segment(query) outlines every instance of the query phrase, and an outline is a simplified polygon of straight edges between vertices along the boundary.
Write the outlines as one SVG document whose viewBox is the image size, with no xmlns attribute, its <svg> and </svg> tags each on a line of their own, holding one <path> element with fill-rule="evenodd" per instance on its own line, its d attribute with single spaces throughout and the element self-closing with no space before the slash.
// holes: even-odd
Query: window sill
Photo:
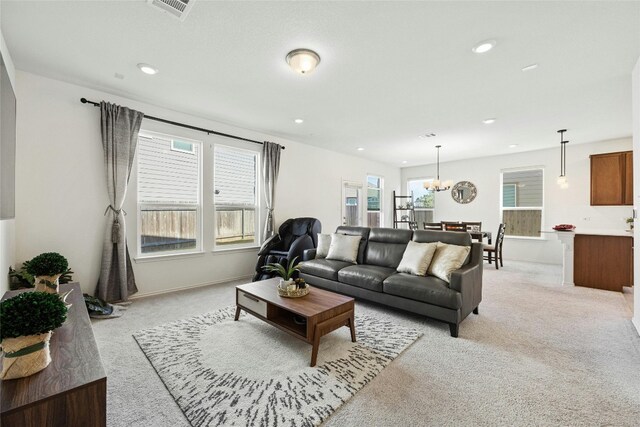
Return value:
<svg viewBox="0 0 640 427">
<path fill-rule="evenodd" d="M 179 253 L 142 256 L 133 259 L 137 263 L 142 263 L 153 262 L 186 258 L 190 258 L 195 257 L 202 256 L 206 253 L 203 251 L 199 251 L 197 252 Z"/>
<path fill-rule="evenodd" d="M 211 251 L 212 253 L 217 254 L 231 253 L 238 252 L 252 252 L 260 249 L 260 246 L 251 246 L 249 247 L 221 248 L 217 248 Z"/>
</svg>

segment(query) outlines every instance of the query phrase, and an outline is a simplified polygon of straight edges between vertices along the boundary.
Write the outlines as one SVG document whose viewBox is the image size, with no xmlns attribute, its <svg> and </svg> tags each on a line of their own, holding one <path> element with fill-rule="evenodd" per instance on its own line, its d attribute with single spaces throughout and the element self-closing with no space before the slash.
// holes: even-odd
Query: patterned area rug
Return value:
<svg viewBox="0 0 640 427">
<path fill-rule="evenodd" d="M 243 312 L 238 322 L 233 321 L 235 307 L 229 307 L 218 311 L 149 329 L 136 332 L 133 336 L 192 426 L 315 426 L 325 420 L 340 406 L 371 380 L 406 348 L 422 335 L 418 330 L 399 327 L 391 323 L 356 314 L 357 343 L 351 342 L 348 328 L 340 328 L 322 338 L 316 367 L 309 367 L 312 346 Z"/>
</svg>

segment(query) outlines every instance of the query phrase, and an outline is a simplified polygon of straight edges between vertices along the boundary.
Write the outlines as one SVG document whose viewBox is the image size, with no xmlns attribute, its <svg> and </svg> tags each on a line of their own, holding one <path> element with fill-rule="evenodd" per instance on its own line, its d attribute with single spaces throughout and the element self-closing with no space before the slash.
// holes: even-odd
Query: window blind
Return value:
<svg viewBox="0 0 640 427">
<path fill-rule="evenodd" d="M 214 152 L 214 202 L 216 205 L 239 206 L 256 206 L 256 186 L 257 179 L 256 172 L 257 154 L 248 151 L 216 146 Z"/>
<path fill-rule="evenodd" d="M 171 150 L 171 140 L 155 137 L 139 136 L 138 149 L 138 190 L 139 202 L 143 203 L 168 204 L 192 204 L 197 205 L 199 201 L 199 171 L 201 146 L 197 143 L 193 143 L 194 153 Z"/>
</svg>

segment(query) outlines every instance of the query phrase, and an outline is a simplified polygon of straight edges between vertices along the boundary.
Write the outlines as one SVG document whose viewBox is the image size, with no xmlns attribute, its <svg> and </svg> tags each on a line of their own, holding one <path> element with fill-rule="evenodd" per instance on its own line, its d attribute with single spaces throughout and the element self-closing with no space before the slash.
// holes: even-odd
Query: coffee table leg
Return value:
<svg viewBox="0 0 640 427">
<path fill-rule="evenodd" d="M 349 324 L 351 335 L 352 342 L 356 342 L 355 328 L 354 319 L 354 313 L 352 312 L 348 322 Z"/>
<path fill-rule="evenodd" d="M 312 351 L 311 362 L 310 366 L 313 367 L 316 365 L 319 346 L 320 339 L 320 335 L 317 324 L 314 329 L 314 337 Z"/>
<path fill-rule="evenodd" d="M 239 319 L 239 317 L 241 309 L 240 306 L 237 306 L 236 309 L 234 321 L 240 320 Z"/>
</svg>

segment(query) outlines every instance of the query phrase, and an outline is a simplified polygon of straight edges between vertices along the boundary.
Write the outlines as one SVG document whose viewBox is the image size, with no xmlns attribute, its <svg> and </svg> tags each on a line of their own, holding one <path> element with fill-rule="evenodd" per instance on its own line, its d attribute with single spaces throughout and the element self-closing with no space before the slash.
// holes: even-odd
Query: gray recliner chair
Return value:
<svg viewBox="0 0 640 427">
<path fill-rule="evenodd" d="M 321 231 L 321 224 L 319 220 L 315 218 L 305 217 L 300 218 L 287 219 L 279 228 L 278 233 L 265 241 L 262 246 L 259 252 L 253 281 L 265 280 L 275 276 L 271 273 L 265 272 L 262 267 L 270 263 L 278 263 L 285 266 L 293 259 L 297 257 L 298 262 L 302 261 L 303 252 L 308 249 L 313 249 L 317 247 L 317 236 Z"/>
</svg>

